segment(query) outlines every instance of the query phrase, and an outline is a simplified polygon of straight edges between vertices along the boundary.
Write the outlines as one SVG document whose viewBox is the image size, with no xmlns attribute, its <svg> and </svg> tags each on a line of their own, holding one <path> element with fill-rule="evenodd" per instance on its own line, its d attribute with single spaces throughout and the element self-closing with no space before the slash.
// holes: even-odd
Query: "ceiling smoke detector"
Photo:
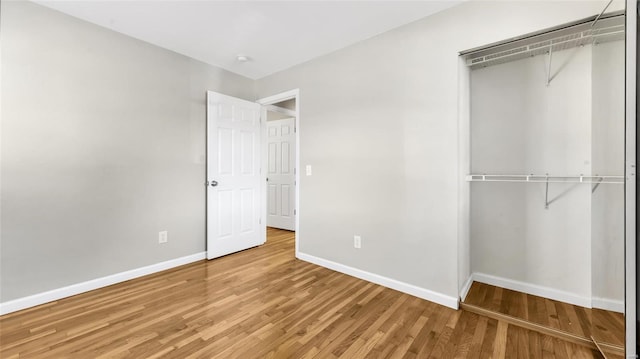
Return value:
<svg viewBox="0 0 640 359">
<path fill-rule="evenodd" d="M 243 55 L 237 55 L 236 58 L 237 61 L 240 62 L 247 62 L 251 59 L 247 56 Z"/>
</svg>

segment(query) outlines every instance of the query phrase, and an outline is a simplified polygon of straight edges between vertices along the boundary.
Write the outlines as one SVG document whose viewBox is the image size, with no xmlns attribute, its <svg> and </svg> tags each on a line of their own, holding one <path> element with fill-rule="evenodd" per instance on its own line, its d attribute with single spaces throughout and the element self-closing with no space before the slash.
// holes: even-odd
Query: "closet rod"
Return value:
<svg viewBox="0 0 640 359">
<path fill-rule="evenodd" d="M 470 182 L 521 182 L 544 183 L 579 183 L 602 184 L 624 184 L 625 176 L 602 176 L 598 175 L 588 176 L 583 175 L 571 176 L 564 176 L 540 175 L 528 174 L 524 175 L 518 174 L 514 175 L 500 174 L 470 174 L 466 176 L 466 180 Z"/>
</svg>

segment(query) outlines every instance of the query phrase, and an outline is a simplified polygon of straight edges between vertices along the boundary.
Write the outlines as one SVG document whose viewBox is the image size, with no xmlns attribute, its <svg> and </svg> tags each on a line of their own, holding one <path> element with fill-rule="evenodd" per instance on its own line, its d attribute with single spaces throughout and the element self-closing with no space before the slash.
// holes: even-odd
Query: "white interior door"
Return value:
<svg viewBox="0 0 640 359">
<path fill-rule="evenodd" d="M 259 245 L 265 242 L 265 235 L 260 222 L 261 201 L 260 146 L 260 105 L 255 103 L 209 91 L 207 98 L 207 157 L 207 258 L 211 259 Z"/>
<path fill-rule="evenodd" d="M 272 227 L 290 230 L 295 230 L 295 151 L 296 147 L 295 142 L 295 118 L 288 118 L 286 119 L 276 120 L 267 122 L 267 215 L 267 226 Z"/>
</svg>

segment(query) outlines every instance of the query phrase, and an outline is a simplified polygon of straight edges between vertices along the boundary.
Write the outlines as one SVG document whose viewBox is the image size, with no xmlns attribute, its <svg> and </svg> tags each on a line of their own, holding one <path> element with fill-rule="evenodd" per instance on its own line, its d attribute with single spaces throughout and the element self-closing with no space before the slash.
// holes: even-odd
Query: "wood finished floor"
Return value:
<svg viewBox="0 0 640 359">
<path fill-rule="evenodd" d="M 295 259 L 293 253 L 293 233 L 269 228 L 269 239 L 266 245 L 210 261 L 203 261 L 0 317 L 0 358 L 324 358 L 601 358 L 596 351 L 464 311 L 457 311 Z"/>
<path fill-rule="evenodd" d="M 474 281 L 465 299 L 465 303 L 473 304 L 494 311 L 581 336 L 588 338 L 592 336 L 599 342 L 608 343 L 624 346 L 625 334 L 625 323 L 623 314 L 599 309 L 591 309 L 506 289 Z"/>
</svg>

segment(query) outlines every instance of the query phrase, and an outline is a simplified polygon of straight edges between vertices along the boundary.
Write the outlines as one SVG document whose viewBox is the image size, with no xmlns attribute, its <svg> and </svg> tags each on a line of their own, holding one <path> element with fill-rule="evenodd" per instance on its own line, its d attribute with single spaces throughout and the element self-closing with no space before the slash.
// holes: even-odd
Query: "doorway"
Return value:
<svg viewBox="0 0 640 359">
<path fill-rule="evenodd" d="M 263 188 L 264 200 L 263 216 L 266 220 L 267 232 L 267 242 L 274 233 L 279 235 L 286 231 L 293 232 L 296 255 L 298 250 L 299 226 L 299 135 L 299 90 L 294 90 L 261 99 L 257 101 L 262 107 L 261 117 L 265 120 L 263 124 L 262 145 L 262 164 L 264 180 Z"/>
<path fill-rule="evenodd" d="M 268 213 L 267 196 L 268 192 L 267 181 L 268 151 L 267 147 L 268 129 L 267 120 L 269 112 L 278 113 L 272 127 L 279 125 L 278 135 L 280 150 L 272 152 L 275 160 L 279 156 L 279 162 L 273 164 L 279 166 L 281 176 L 285 171 L 288 177 L 278 176 L 272 171 L 272 180 L 280 183 L 280 203 L 275 205 L 287 218 L 285 230 L 294 235 L 294 245 L 296 257 L 298 252 L 298 237 L 296 233 L 298 228 L 299 202 L 299 175 L 296 170 L 299 166 L 299 135 L 296 129 L 299 128 L 299 102 L 298 89 L 252 102 L 211 91 L 207 92 L 207 227 L 206 239 L 207 258 L 212 259 L 260 245 L 267 240 Z M 287 190 L 283 196 L 282 188 Z M 276 225 L 283 227 L 281 223 Z"/>
<path fill-rule="evenodd" d="M 263 168 L 266 168 L 267 196 L 267 227 L 293 231 L 295 230 L 295 133 L 296 132 L 294 111 L 283 107 L 278 107 L 278 103 L 267 108 L 266 127 L 267 165 Z M 278 108 L 277 112 L 272 108 Z"/>
</svg>

